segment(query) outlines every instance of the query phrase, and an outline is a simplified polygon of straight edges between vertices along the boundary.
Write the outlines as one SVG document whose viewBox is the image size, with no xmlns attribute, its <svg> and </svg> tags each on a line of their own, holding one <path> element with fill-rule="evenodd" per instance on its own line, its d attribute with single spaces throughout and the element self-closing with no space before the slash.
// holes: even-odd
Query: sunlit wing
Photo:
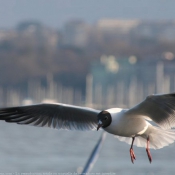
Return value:
<svg viewBox="0 0 175 175">
<path fill-rule="evenodd" d="M 171 93 L 173 94 L 154 95 L 148 96 L 144 101 L 132 108 L 125 113 L 132 114 L 131 116 L 143 116 L 147 119 L 149 119 L 149 118 L 159 125 L 161 127 L 164 129 L 169 129 L 173 127 L 175 127 L 175 93 Z"/>
<path fill-rule="evenodd" d="M 7 122 L 12 122 L 20 124 L 26 124 L 35 126 L 48 127 L 59 129 L 76 130 L 92 130 L 96 129 L 97 125 L 97 116 L 100 111 L 89 108 L 82 107 L 70 105 L 61 104 L 57 103 L 59 104 L 40 104 L 28 106 L 14 107 L 0 109 L 0 120 L 4 120 Z"/>
</svg>

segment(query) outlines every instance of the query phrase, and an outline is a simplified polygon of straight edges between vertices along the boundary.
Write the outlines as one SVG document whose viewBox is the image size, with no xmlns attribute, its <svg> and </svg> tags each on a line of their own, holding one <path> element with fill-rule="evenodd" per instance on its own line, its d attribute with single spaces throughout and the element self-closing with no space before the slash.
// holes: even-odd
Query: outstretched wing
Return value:
<svg viewBox="0 0 175 175">
<path fill-rule="evenodd" d="M 60 129 L 75 130 L 92 130 L 96 128 L 97 126 L 98 121 L 97 120 L 97 116 L 100 111 L 89 108 L 82 107 L 70 105 L 61 104 L 57 103 L 59 104 L 40 104 L 28 106 L 14 107 L 0 109 L 0 120 L 4 120 L 7 122 L 14 122 L 20 124 L 27 124 L 35 126 L 48 127 Z"/>
<path fill-rule="evenodd" d="M 169 129 L 173 127 L 175 127 L 175 93 L 171 93 L 173 94 L 154 95 L 148 96 L 144 101 L 132 108 L 127 111 L 126 114 L 128 113 L 129 114 L 132 116 L 143 116 L 147 119 L 151 119 L 152 120 L 164 129 Z"/>
</svg>

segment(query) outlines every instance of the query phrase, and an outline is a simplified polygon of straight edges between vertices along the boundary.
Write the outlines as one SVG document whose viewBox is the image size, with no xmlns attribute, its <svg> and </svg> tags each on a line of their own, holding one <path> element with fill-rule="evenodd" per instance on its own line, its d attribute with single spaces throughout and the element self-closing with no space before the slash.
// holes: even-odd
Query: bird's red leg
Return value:
<svg viewBox="0 0 175 175">
<path fill-rule="evenodd" d="M 135 139 L 135 137 L 132 137 L 132 143 L 130 148 L 130 152 L 131 162 L 134 163 L 134 158 L 136 161 L 136 156 L 135 156 L 133 148 L 133 144 Z"/>
<path fill-rule="evenodd" d="M 152 161 L 152 158 L 149 147 L 149 136 L 147 139 L 147 145 L 146 150 L 148 157 L 148 158 L 151 164 Z"/>
</svg>

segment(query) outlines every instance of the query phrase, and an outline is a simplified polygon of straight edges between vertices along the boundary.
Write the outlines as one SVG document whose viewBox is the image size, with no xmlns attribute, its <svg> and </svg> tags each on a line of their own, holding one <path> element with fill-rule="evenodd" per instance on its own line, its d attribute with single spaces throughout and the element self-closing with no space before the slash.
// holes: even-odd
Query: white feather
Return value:
<svg viewBox="0 0 175 175">
<path fill-rule="evenodd" d="M 173 130 L 164 130 L 158 127 L 152 126 L 148 126 L 151 127 L 152 132 L 149 135 L 149 143 L 150 141 L 149 147 L 153 149 L 159 149 L 169 145 L 170 144 L 172 144 L 175 140 L 175 131 Z M 142 136 L 137 136 L 134 141 L 134 145 L 138 147 L 146 147 L 146 142 L 147 142 L 146 138 Z M 125 137 L 117 136 L 113 136 L 115 137 L 119 139 L 119 140 L 127 143 L 131 145 L 132 139 L 131 137 Z"/>
</svg>

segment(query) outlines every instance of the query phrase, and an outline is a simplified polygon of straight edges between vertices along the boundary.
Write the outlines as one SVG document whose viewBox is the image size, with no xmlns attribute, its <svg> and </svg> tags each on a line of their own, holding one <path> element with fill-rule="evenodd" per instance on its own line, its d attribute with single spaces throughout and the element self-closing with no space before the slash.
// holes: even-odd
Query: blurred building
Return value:
<svg viewBox="0 0 175 175">
<path fill-rule="evenodd" d="M 111 19 L 102 19 L 98 21 L 96 25 L 97 25 L 97 26 L 101 31 L 108 32 L 112 32 L 121 33 L 125 34 L 129 32 L 134 28 L 135 28 L 140 24 L 140 20 L 127 20 Z"/>
<path fill-rule="evenodd" d="M 140 23 L 136 26 L 130 30 L 131 34 L 132 35 L 136 35 L 137 37 L 141 37 L 154 39 L 156 38 L 160 40 L 165 40 L 174 41 L 175 39 L 175 21 L 169 20 L 171 21 L 165 20 L 163 21 L 140 21 Z"/>
<path fill-rule="evenodd" d="M 68 22 L 67 22 L 64 27 L 63 34 L 63 39 L 62 44 L 65 46 L 72 46 L 76 47 L 81 48 L 86 46 L 88 42 L 89 33 L 90 29 L 90 26 L 86 23 L 80 20 L 73 20 Z"/>
<path fill-rule="evenodd" d="M 21 37 L 29 38 L 30 40 L 32 39 L 39 45 L 47 45 L 47 47 L 54 48 L 52 49 L 56 48 L 59 41 L 59 37 L 58 32 L 53 29 L 49 28 L 50 27 L 45 26 L 39 22 L 37 21 L 25 21 L 20 23 L 19 23 L 16 29 L 17 29 L 18 33 L 20 36 Z"/>
</svg>

